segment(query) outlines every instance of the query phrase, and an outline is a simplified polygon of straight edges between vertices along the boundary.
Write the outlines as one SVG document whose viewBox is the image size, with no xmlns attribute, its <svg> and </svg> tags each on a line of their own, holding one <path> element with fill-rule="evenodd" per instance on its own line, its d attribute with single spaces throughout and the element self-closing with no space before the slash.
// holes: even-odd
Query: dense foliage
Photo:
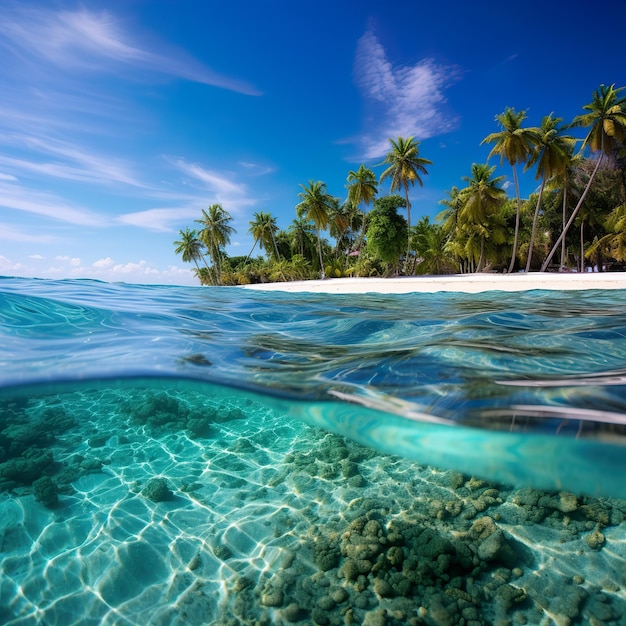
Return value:
<svg viewBox="0 0 626 626">
<path fill-rule="evenodd" d="M 249 230 L 255 242 L 247 257 L 227 257 L 226 248 L 234 231 L 230 214 L 219 204 L 211 205 L 196 221 L 202 228 L 181 230 L 175 245 L 184 262 L 194 263 L 194 271 L 203 285 L 229 285 L 351 276 L 460 273 L 486 271 L 583 271 L 591 266 L 599 271 L 623 267 L 626 262 L 626 98 L 622 95 L 625 88 L 601 85 L 581 113 L 568 124 L 551 114 L 544 117 L 540 127 L 525 127 L 526 112 L 509 108 L 494 117 L 500 129 L 486 136 L 482 143 L 494 144 L 488 158 L 498 157 L 512 168 L 515 197 L 508 197 L 503 176 L 494 176 L 495 165 L 473 163 L 461 189 L 454 186 L 440 202 L 444 208 L 433 223 L 425 215 L 412 227 L 409 190 L 416 182 L 421 186 L 432 162 L 419 155 L 420 142 L 411 137 L 390 139 L 390 149 L 380 166 L 385 167 L 379 177 L 364 164 L 348 172 L 346 201 L 330 194 L 324 182 L 311 180 L 301 188 L 293 222 L 282 231 L 275 217 L 264 211 L 254 213 Z M 532 171 L 540 187 L 528 199 L 520 196 L 518 166 L 524 173 Z M 588 129 L 578 151 L 570 129 L 578 127 Z M 391 193 L 401 191 L 405 195 L 379 195 L 380 184 L 388 179 Z M 257 246 L 266 256 L 251 257 Z M 398 210 L 406 210 L 406 219 Z"/>
</svg>

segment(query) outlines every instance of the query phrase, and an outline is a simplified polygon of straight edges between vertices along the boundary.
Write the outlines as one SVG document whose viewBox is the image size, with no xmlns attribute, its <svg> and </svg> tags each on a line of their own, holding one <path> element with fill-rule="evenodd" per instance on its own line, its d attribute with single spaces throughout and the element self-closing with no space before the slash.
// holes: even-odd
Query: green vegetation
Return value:
<svg viewBox="0 0 626 626">
<path fill-rule="evenodd" d="M 453 186 L 439 203 L 445 207 L 433 222 L 425 215 L 412 227 L 409 188 L 417 183 L 421 187 L 431 161 L 419 155 L 420 142 L 413 137 L 390 139 L 390 149 L 380 166 L 386 166 L 379 177 L 364 164 L 347 173 L 345 202 L 329 193 L 325 182 L 312 180 L 300 188 L 293 222 L 282 231 L 275 217 L 265 211 L 254 213 L 249 230 L 255 243 L 246 257 L 227 257 L 226 248 L 234 231 L 230 214 L 219 204 L 211 205 L 196 221 L 202 229 L 181 229 L 175 250 L 184 262 L 193 263 L 196 276 L 204 285 L 230 285 L 349 276 L 383 276 L 491 271 L 542 270 L 583 271 L 590 264 L 602 272 L 605 267 L 622 267 L 626 260 L 626 98 L 621 95 L 625 88 L 601 85 L 593 94 L 591 102 L 583 107 L 584 112 L 567 125 L 552 113 L 544 117 L 540 127 L 523 127 L 527 112 L 508 107 L 494 118 L 501 129 L 486 136 L 482 143 L 494 144 L 488 157 L 498 156 L 512 167 L 515 197 L 508 197 L 503 176 L 494 176 L 496 165 L 473 163 L 462 188 Z M 518 165 L 533 173 L 540 187 L 526 199 L 520 195 Z M 568 134 L 570 128 L 589 128 L 576 152 L 577 139 Z M 383 182 L 389 181 L 389 193 L 401 192 L 405 195 L 379 195 Z M 257 247 L 265 256 L 251 257 Z M 560 263 L 552 261 L 560 249 Z M 397 209 L 406 209 L 406 219 Z"/>
</svg>

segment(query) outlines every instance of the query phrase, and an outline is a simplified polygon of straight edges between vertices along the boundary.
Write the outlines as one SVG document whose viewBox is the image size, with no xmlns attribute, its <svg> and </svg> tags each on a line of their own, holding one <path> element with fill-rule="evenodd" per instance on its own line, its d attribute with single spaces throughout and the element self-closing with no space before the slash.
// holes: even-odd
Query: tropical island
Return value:
<svg viewBox="0 0 626 626">
<path fill-rule="evenodd" d="M 293 222 L 283 231 L 270 212 L 255 212 L 249 226 L 255 243 L 247 256 L 228 256 L 225 250 L 234 232 L 231 215 L 219 204 L 210 205 L 196 221 L 199 227 L 182 229 L 174 244 L 183 261 L 195 264 L 194 273 L 202 285 L 238 285 L 346 277 L 377 277 L 479 273 L 487 271 L 506 273 L 544 271 L 584 272 L 590 268 L 602 271 L 626 268 L 626 97 L 621 96 L 626 87 L 600 85 L 578 116 L 568 123 L 550 113 L 544 117 L 539 127 L 525 127 L 526 112 L 509 108 L 495 117 L 500 130 L 487 135 L 481 143 L 493 145 L 487 161 L 495 157 L 512 169 L 514 194 L 511 198 L 504 186 L 505 176 L 495 176 L 496 164 L 472 163 L 461 187 L 451 187 L 434 222 L 424 215 L 412 225 L 409 189 L 416 183 L 421 186 L 432 162 L 420 155 L 420 142 L 413 137 L 390 138 L 390 150 L 378 167 L 384 167 L 379 176 L 364 164 L 347 174 L 347 196 L 345 200 L 330 194 L 324 181 L 311 180 L 300 188 Z M 534 174 L 538 189 L 527 198 L 520 197 L 519 172 Z M 582 140 L 569 134 L 574 127 L 588 129 Z M 383 182 L 389 181 L 389 195 L 379 195 Z M 266 255 L 252 257 L 256 247 Z M 322 236 L 327 232 L 334 242 Z"/>
</svg>

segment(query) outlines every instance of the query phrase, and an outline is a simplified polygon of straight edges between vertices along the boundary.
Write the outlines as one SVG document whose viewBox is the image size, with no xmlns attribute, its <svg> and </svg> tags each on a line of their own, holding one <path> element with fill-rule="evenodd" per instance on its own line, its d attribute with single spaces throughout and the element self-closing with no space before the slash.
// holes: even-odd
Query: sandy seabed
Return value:
<svg viewBox="0 0 626 626">
<path fill-rule="evenodd" d="M 477 293 L 488 291 L 505 291 L 510 292 L 536 290 L 580 290 L 603 289 L 626 289 L 626 272 L 580 273 L 538 273 L 496 274 L 489 273 L 473 274 L 382 278 L 334 278 L 322 280 L 265 283 L 244 286 L 249 289 L 295 292 L 309 292 L 347 294 L 354 293 L 385 293 L 389 294 L 451 292 Z"/>
</svg>

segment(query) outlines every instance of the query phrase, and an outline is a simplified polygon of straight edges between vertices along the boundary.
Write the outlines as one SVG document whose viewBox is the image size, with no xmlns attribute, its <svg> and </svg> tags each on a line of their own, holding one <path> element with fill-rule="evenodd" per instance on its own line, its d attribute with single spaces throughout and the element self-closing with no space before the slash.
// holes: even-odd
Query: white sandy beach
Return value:
<svg viewBox="0 0 626 626">
<path fill-rule="evenodd" d="M 494 290 L 512 292 L 540 289 L 549 290 L 626 289 L 626 272 L 604 272 L 602 273 L 534 273 L 494 274 L 490 273 L 455 275 L 404 277 L 390 278 L 335 278 L 320 280 L 269 283 L 245 285 L 249 289 L 276 291 L 347 294 L 354 293 L 385 293 L 390 294 L 413 293 L 454 292 L 477 293 Z"/>
</svg>

